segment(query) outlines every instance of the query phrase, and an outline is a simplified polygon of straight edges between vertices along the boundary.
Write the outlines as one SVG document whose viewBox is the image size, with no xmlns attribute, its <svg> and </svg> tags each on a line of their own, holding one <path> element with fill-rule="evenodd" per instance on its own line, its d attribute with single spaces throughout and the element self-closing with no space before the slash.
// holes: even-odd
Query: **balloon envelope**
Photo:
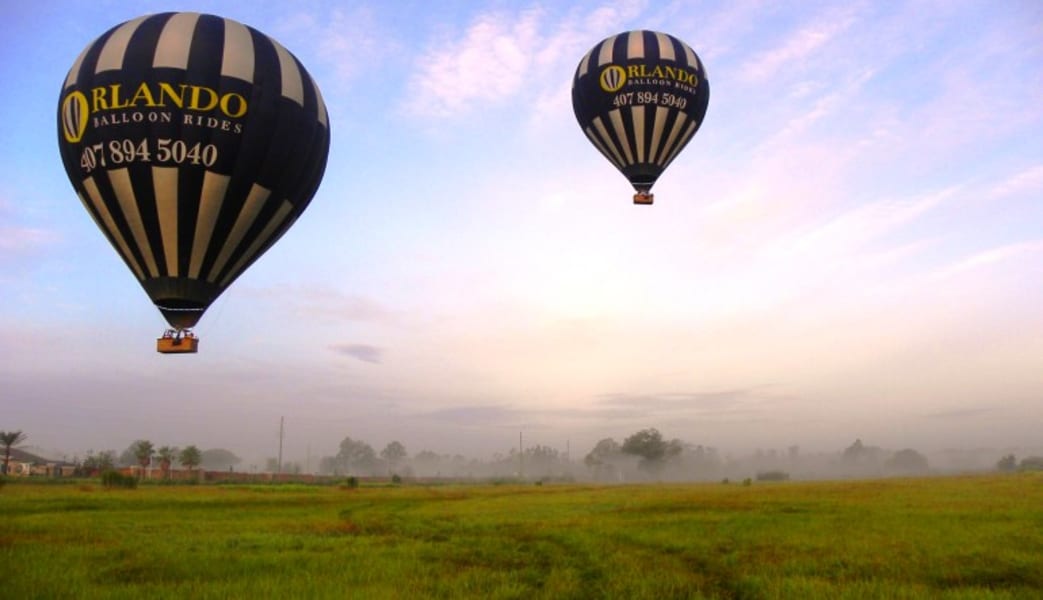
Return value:
<svg viewBox="0 0 1043 600">
<path fill-rule="evenodd" d="M 700 126 L 708 106 L 709 86 L 703 65 L 695 53 L 687 44 L 668 34 L 638 29 L 611 36 L 594 46 L 579 63 L 573 81 L 572 96 L 575 115 L 586 136 L 611 163 L 624 174 L 638 192 L 648 192 L 659 176 L 689 142 Z"/>
<path fill-rule="evenodd" d="M 84 206 L 170 324 L 177 329 L 193 327 L 209 305 L 293 224 L 310 202 L 324 173 L 330 142 L 328 114 L 317 85 L 298 60 L 273 39 L 236 21 L 199 13 L 166 13 L 141 17 L 115 26 L 86 47 L 70 70 L 62 88 L 58 110 L 58 142 L 65 169 Z"/>
</svg>

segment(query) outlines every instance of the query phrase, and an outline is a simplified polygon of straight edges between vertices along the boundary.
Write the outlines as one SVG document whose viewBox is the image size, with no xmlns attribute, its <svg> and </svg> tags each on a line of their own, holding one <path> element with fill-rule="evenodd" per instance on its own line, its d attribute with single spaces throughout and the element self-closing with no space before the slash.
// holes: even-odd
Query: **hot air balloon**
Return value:
<svg viewBox="0 0 1043 600">
<path fill-rule="evenodd" d="M 58 142 L 65 169 L 84 206 L 171 327 L 156 343 L 160 352 L 195 352 L 199 341 L 190 330 L 219 295 L 285 233 L 307 207 L 325 171 L 330 141 L 328 114 L 317 85 L 299 61 L 275 40 L 246 25 L 213 15 L 173 12 L 140 17 L 117 25 L 89 44 L 75 61 L 63 84 L 58 109 Z"/>
<path fill-rule="evenodd" d="M 572 96 L 575 115 L 588 140 L 628 179 L 635 189 L 634 203 L 650 204 L 654 201 L 650 190 L 660 175 L 688 143 L 701 125 L 708 105 L 709 87 L 704 68 L 699 58 L 687 44 L 668 34 L 638 29 L 609 37 L 593 47 L 579 63 L 573 81 Z"/>
</svg>

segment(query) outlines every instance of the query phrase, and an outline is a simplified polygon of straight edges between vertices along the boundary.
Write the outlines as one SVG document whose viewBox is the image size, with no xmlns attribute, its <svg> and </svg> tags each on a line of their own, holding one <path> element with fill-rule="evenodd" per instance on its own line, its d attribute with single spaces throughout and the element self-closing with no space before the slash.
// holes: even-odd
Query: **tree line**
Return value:
<svg viewBox="0 0 1043 600">
<path fill-rule="evenodd" d="M 423 450 L 411 455 L 403 442 L 389 441 L 379 452 L 363 440 L 345 436 L 335 454 L 321 457 L 317 470 L 320 475 L 343 476 L 545 479 L 592 479 L 602 481 L 678 480 L 706 480 L 755 475 L 760 479 L 788 479 L 792 471 L 802 478 L 927 474 L 932 470 L 926 456 L 912 448 L 891 451 L 856 440 L 843 450 L 833 454 L 803 455 L 797 445 L 781 451 L 769 450 L 738 458 L 724 455 L 716 448 L 664 437 L 656 428 L 639 430 L 621 441 L 603 437 L 578 461 L 567 453 L 541 444 L 513 448 L 484 460 Z M 243 460 L 227 449 L 200 450 L 197 446 L 158 446 L 143 438 L 131 443 L 123 452 L 90 450 L 82 460 L 74 459 L 76 475 L 89 476 L 127 466 L 158 468 L 166 479 L 175 466 L 191 471 L 200 468 L 233 471 Z M 1019 460 L 1012 454 L 1005 455 L 993 465 L 1000 471 L 1043 470 L 1043 457 L 1031 456 Z M 0 431 L 0 443 L 3 447 L 2 473 L 9 472 L 11 448 L 26 442 L 26 433 L 19 431 Z M 264 471 L 297 474 L 312 470 L 298 462 L 267 458 Z"/>
</svg>

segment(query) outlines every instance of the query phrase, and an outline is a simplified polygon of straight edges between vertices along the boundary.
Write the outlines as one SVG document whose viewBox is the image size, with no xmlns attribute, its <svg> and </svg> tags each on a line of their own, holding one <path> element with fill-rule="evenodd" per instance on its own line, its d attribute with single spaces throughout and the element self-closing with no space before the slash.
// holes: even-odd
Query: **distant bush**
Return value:
<svg viewBox="0 0 1043 600">
<path fill-rule="evenodd" d="M 132 476 L 123 474 L 114 470 L 110 470 L 102 473 L 101 478 L 102 485 L 107 488 L 113 488 L 136 489 L 137 485 L 137 479 Z"/>
<path fill-rule="evenodd" d="M 723 478 L 721 482 L 723 484 L 729 484 L 730 482 L 729 478 Z"/>
<path fill-rule="evenodd" d="M 6 477 L 0 476 L 0 489 L 2 489 L 6 483 Z"/>
<path fill-rule="evenodd" d="M 402 480 L 402 478 L 397 474 L 393 474 L 391 479 L 391 483 L 394 484 L 401 484 Z"/>
<path fill-rule="evenodd" d="M 1039 470 L 1043 470 L 1043 456 L 1033 456 L 1022 459 L 1019 468 L 1024 471 L 1029 470 L 1035 471 Z"/>
<path fill-rule="evenodd" d="M 1015 471 L 1017 468 L 1017 460 L 1014 454 L 1008 454 L 999 460 L 996 465 L 997 470 L 1006 472 Z"/>
<path fill-rule="evenodd" d="M 898 451 L 885 462 L 885 468 L 903 473 L 921 473 L 929 470 L 929 464 L 927 458 L 916 450 L 910 448 Z"/>
<path fill-rule="evenodd" d="M 789 474 L 782 471 L 767 471 L 757 473 L 756 477 L 757 481 L 789 481 Z"/>
<path fill-rule="evenodd" d="M 349 476 L 340 487 L 343 489 L 354 489 L 358 488 L 359 484 L 358 478 L 354 476 Z"/>
<path fill-rule="evenodd" d="M 748 477 L 744 479 L 742 483 L 743 486 L 748 486 L 752 485 L 752 481 L 750 477 L 749 479 Z"/>
</svg>

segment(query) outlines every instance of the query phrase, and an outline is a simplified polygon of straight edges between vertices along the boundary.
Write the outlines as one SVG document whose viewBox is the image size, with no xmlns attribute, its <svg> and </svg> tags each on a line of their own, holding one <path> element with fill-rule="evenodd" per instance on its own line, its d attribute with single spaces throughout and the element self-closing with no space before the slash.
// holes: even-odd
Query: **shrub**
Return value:
<svg viewBox="0 0 1043 600">
<path fill-rule="evenodd" d="M 1017 460 L 1014 454 L 1008 454 L 999 460 L 996 465 L 997 470 L 1008 472 L 1017 470 Z"/>
<path fill-rule="evenodd" d="M 137 486 L 137 480 L 132 476 L 126 475 L 114 470 L 110 470 L 102 473 L 101 478 L 102 485 L 107 488 L 116 488 L 135 489 Z"/>
<path fill-rule="evenodd" d="M 1043 456 L 1031 456 L 1021 460 L 1020 465 L 1020 469 L 1024 471 L 1031 470 L 1035 471 L 1038 470 L 1043 470 Z"/>
<path fill-rule="evenodd" d="M 752 484 L 752 480 L 748 477 L 744 479 L 742 483 L 743 486 L 749 486 Z"/>
<path fill-rule="evenodd" d="M 358 478 L 354 476 L 349 476 L 345 481 L 342 487 L 349 489 L 354 489 L 358 488 L 359 484 Z"/>
<path fill-rule="evenodd" d="M 756 477 L 757 481 L 789 481 L 789 474 L 782 471 L 767 471 L 757 473 Z"/>
<path fill-rule="evenodd" d="M 397 474 L 393 474 L 391 478 L 391 483 L 394 484 L 401 484 L 402 480 L 402 478 Z"/>
</svg>

